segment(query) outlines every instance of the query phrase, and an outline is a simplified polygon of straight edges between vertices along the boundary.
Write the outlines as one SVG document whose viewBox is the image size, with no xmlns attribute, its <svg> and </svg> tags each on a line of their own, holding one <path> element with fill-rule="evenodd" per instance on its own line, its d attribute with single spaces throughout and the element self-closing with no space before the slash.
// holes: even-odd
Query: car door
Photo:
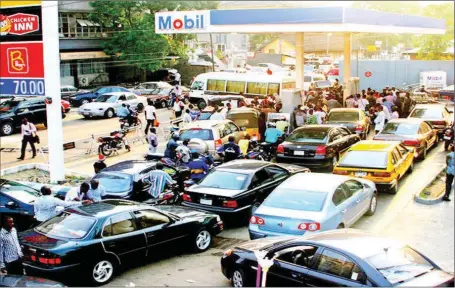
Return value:
<svg viewBox="0 0 455 288">
<path fill-rule="evenodd" d="M 338 130 L 338 131 L 341 136 L 341 140 L 340 149 L 342 149 L 338 152 L 341 154 L 343 153 L 354 144 L 355 139 L 351 133 L 347 129 L 343 127 L 340 127 L 336 129 Z"/>
<path fill-rule="evenodd" d="M 349 191 L 352 197 L 348 200 L 352 202 L 352 211 L 354 216 L 350 225 L 351 225 L 361 217 L 369 206 L 370 202 L 369 193 L 368 195 L 368 190 L 364 189 L 364 185 L 356 180 L 349 180 L 344 183 L 346 187 Z"/>
<path fill-rule="evenodd" d="M 138 226 L 144 233 L 146 237 L 147 255 L 150 255 L 154 249 L 159 249 L 164 244 L 169 244 L 174 241 L 181 240 L 188 235 L 190 231 L 183 226 L 177 221 L 168 217 L 168 216 L 152 209 L 141 209 L 133 212 Z"/>
<path fill-rule="evenodd" d="M 136 96 L 129 94 L 131 95 L 127 95 L 126 98 L 127 103 L 132 107 L 137 107 L 137 105 L 139 102 Z"/>
<path fill-rule="evenodd" d="M 348 199 L 348 194 L 344 185 L 342 184 L 337 187 L 332 196 L 332 201 L 336 208 L 333 218 L 336 218 L 337 221 L 330 221 L 335 225 L 343 224 L 345 228 L 346 227 L 348 226 L 350 218 L 352 218 L 350 209 Z M 333 229 L 338 228 L 337 226 L 334 226 Z"/>
<path fill-rule="evenodd" d="M 235 143 L 237 143 L 244 138 L 245 132 L 240 130 L 240 129 L 236 124 L 232 123 L 228 123 L 227 125 L 229 126 L 231 131 L 231 135 L 234 136 L 235 140 Z"/>
<path fill-rule="evenodd" d="M 364 271 L 353 261 L 342 253 L 329 249 L 324 249 L 317 258 L 313 265 L 306 275 L 305 282 L 306 285 L 312 287 L 361 287 L 367 285 L 367 277 Z"/>
<path fill-rule="evenodd" d="M 262 188 L 266 190 L 267 190 L 267 196 L 279 185 L 290 176 L 290 172 L 283 168 L 273 164 L 264 168 L 264 169 L 268 175 L 268 178 L 264 181 L 262 185 L 266 188 Z"/>
<path fill-rule="evenodd" d="M 257 202 L 262 203 L 266 197 L 270 194 L 273 189 L 271 190 L 267 182 L 269 179 L 269 175 L 266 170 L 263 168 L 255 172 L 250 183 L 249 187 L 250 193 L 253 197 L 253 203 Z"/>
<path fill-rule="evenodd" d="M 427 144 L 426 148 L 428 149 L 434 145 L 435 141 L 437 138 L 435 137 L 436 135 L 433 130 L 426 122 L 422 122 L 420 125 L 419 130 L 419 134 L 421 134 L 421 138 L 420 136 L 419 139 L 423 138 L 425 139 Z"/>
<path fill-rule="evenodd" d="M 400 144 L 397 147 L 400 152 L 400 153 L 404 159 L 403 162 L 403 167 L 404 173 L 406 172 L 414 160 L 414 158 L 409 151 L 404 145 Z"/>
<path fill-rule="evenodd" d="M 146 237 L 143 230 L 139 229 L 137 225 L 136 220 L 130 212 L 125 212 L 123 213 L 117 214 L 108 218 L 104 224 L 102 234 L 102 243 L 107 253 L 113 253 L 123 260 L 130 260 L 137 259 L 138 256 L 146 256 Z"/>
<path fill-rule="evenodd" d="M 46 123 L 47 121 L 47 110 L 46 103 L 43 101 L 45 100 L 39 100 L 34 102 L 30 109 L 34 115 L 34 124 Z"/>
<path fill-rule="evenodd" d="M 398 173 L 400 179 L 404 174 L 406 170 L 406 160 L 404 156 L 402 155 L 401 154 L 397 147 L 396 147 L 392 150 L 392 154 L 396 163 L 394 164 L 397 175 Z"/>
</svg>

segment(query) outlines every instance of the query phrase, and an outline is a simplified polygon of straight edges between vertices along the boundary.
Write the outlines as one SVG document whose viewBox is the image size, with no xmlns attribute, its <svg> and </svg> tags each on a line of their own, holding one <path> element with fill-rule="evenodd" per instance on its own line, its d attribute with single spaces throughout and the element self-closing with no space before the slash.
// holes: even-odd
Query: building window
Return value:
<svg viewBox="0 0 455 288">
<path fill-rule="evenodd" d="M 224 53 L 226 49 L 226 45 L 224 44 L 217 44 L 216 46 L 216 50 L 221 52 Z"/>
<path fill-rule="evenodd" d="M 99 74 L 106 73 L 106 70 L 105 63 L 100 61 L 96 61 L 88 59 L 82 61 L 78 63 L 78 74 L 82 75 L 91 74 Z"/>
<path fill-rule="evenodd" d="M 107 27 L 103 27 L 99 24 L 88 20 L 89 13 L 75 13 L 59 12 L 59 32 L 60 38 L 102 38 L 109 37 L 109 35 L 112 31 L 112 28 Z"/>
<path fill-rule="evenodd" d="M 280 84 L 278 83 L 269 83 L 268 86 L 268 95 L 273 95 L 275 93 L 280 94 Z"/>
<path fill-rule="evenodd" d="M 72 76 L 71 74 L 71 70 L 70 63 L 61 63 L 60 66 L 60 76 L 63 77 L 67 77 Z"/>
</svg>

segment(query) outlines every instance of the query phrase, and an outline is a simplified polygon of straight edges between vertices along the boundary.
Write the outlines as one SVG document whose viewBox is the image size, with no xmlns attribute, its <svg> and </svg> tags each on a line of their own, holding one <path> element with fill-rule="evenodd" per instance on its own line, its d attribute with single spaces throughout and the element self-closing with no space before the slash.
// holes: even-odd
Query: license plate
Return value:
<svg viewBox="0 0 455 288">
<path fill-rule="evenodd" d="M 294 151 L 294 155 L 300 156 L 304 156 L 304 151 Z"/>
<path fill-rule="evenodd" d="M 357 177 L 364 177 L 368 174 L 365 172 L 356 172 L 355 175 Z"/>
<path fill-rule="evenodd" d="M 83 115 L 90 116 L 90 112 L 83 112 Z"/>
<path fill-rule="evenodd" d="M 445 141 L 446 140 L 450 140 L 452 138 L 449 136 L 444 136 Z"/>
<path fill-rule="evenodd" d="M 200 204 L 208 205 L 212 205 L 212 200 L 206 199 L 200 199 Z"/>
</svg>

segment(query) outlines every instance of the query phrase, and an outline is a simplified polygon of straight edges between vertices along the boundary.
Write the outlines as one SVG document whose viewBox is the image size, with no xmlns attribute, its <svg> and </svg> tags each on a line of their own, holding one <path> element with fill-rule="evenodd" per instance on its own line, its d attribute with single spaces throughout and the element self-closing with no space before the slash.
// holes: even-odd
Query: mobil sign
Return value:
<svg viewBox="0 0 455 288">
<path fill-rule="evenodd" d="M 202 32 L 206 31 L 210 24 L 210 11 L 206 10 L 204 11 L 186 11 L 166 12 L 156 13 L 155 18 L 155 32 L 158 34 L 170 34 L 181 33 Z"/>
</svg>

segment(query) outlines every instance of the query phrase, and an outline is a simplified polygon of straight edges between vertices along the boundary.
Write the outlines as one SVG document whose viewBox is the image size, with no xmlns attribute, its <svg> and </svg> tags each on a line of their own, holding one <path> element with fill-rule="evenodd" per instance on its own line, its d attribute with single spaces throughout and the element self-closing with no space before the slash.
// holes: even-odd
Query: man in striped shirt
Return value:
<svg viewBox="0 0 455 288">
<path fill-rule="evenodd" d="M 171 176 L 164 171 L 163 170 L 164 166 L 162 163 L 158 162 L 156 165 L 156 169 L 151 172 L 149 177 L 144 179 L 143 180 L 144 183 L 148 183 L 152 184 L 150 186 L 149 193 L 153 198 L 157 198 L 164 190 L 166 184 L 173 184 L 176 182 L 170 177 Z"/>
<path fill-rule="evenodd" d="M 15 274 L 22 275 L 23 273 L 22 259 L 23 255 L 19 242 L 16 229 L 14 227 L 14 220 L 10 217 L 6 217 L 4 220 L 4 225 L 0 232 L 0 268 L 2 273 Z"/>
</svg>

